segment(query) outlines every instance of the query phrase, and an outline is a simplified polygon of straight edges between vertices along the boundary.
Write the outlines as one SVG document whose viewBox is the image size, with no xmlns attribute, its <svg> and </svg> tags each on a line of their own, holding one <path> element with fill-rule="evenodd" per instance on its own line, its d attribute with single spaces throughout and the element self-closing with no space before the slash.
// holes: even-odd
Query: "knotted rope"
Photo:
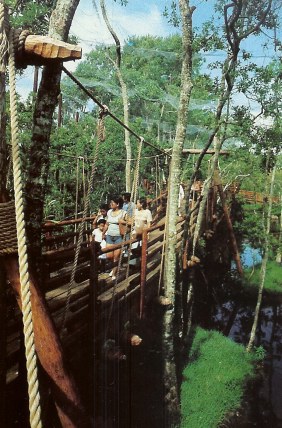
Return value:
<svg viewBox="0 0 282 428">
<path fill-rule="evenodd" d="M 30 286 L 28 267 L 26 238 L 25 229 L 23 199 L 23 188 L 21 174 L 21 166 L 19 146 L 19 135 L 18 120 L 16 100 L 15 58 L 14 51 L 14 33 L 11 29 L 9 39 L 9 68 L 10 90 L 11 131 L 12 154 L 13 162 L 14 186 L 16 217 L 16 223 L 18 246 L 21 297 L 22 303 L 23 325 L 25 348 L 29 400 L 30 422 L 32 428 L 42 427 L 39 389 L 37 369 L 37 360 L 34 342 L 34 333 L 33 329 Z"/>
<path fill-rule="evenodd" d="M 94 155 L 92 165 L 91 173 L 88 184 L 87 194 L 84 202 L 83 219 L 85 219 L 89 208 L 92 186 L 96 169 L 96 165 L 98 158 L 100 143 L 104 141 L 104 119 L 107 114 L 108 110 L 106 106 L 104 106 L 100 113 L 98 121 L 98 132 Z M 73 264 L 70 281 L 68 285 L 67 295 L 66 302 L 64 310 L 62 324 L 60 329 L 62 335 L 64 330 L 69 310 L 71 295 L 71 291 L 73 286 L 75 282 L 75 275 L 78 263 L 78 260 L 82 242 L 83 236 L 83 232 L 85 221 L 83 221 L 79 224 L 78 233 L 78 239 L 76 244 L 74 261 Z"/>
</svg>

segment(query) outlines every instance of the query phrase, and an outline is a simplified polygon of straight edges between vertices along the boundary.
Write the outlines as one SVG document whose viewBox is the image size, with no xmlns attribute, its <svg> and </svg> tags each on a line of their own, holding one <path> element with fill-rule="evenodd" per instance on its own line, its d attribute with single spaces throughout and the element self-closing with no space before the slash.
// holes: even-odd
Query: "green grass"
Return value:
<svg viewBox="0 0 282 428">
<path fill-rule="evenodd" d="M 282 294 L 282 266 L 278 263 L 274 261 L 269 261 L 267 264 L 266 275 L 264 287 L 264 290 L 271 293 Z M 245 269 L 245 277 L 247 278 L 246 282 L 246 286 L 254 287 L 258 288 L 260 283 L 260 273 L 261 265 L 256 265 L 254 272 L 250 279 L 248 279 L 251 273 L 251 269 Z"/>
<path fill-rule="evenodd" d="M 228 413 L 240 407 L 240 405 L 247 379 L 254 376 L 254 364 L 255 358 L 253 354 L 248 354 L 243 346 L 236 343 L 227 338 L 220 333 L 215 331 L 207 331 L 197 327 L 189 357 L 189 362 L 183 373 L 183 380 L 181 388 L 181 398 L 182 428 L 216 428 L 224 419 Z"/>
</svg>

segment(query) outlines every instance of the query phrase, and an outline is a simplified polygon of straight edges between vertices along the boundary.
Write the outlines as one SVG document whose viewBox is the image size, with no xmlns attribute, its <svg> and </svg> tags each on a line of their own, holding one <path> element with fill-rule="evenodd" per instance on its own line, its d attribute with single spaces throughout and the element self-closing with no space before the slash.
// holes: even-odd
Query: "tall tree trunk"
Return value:
<svg viewBox="0 0 282 428">
<path fill-rule="evenodd" d="M 268 262 L 270 246 L 270 231 L 271 221 L 272 203 L 275 178 L 276 170 L 276 164 L 272 171 L 270 187 L 268 208 L 266 221 L 265 236 L 265 242 L 264 253 L 262 261 L 260 276 L 260 282 L 259 286 L 257 302 L 255 310 L 255 314 L 252 328 L 248 345 L 247 346 L 247 352 L 250 352 L 254 345 L 260 310 L 265 280 L 267 263 Z"/>
<path fill-rule="evenodd" d="M 122 75 L 121 68 L 121 47 L 119 39 L 116 33 L 110 23 L 107 14 L 104 0 L 100 0 L 100 4 L 104 21 L 115 42 L 116 46 L 116 61 L 112 61 L 115 68 L 121 89 L 123 105 L 124 124 L 129 128 L 129 105 L 127 87 Z M 126 192 L 131 192 L 131 161 L 132 153 L 130 139 L 130 133 L 126 128 L 124 131 L 124 142 L 126 150 L 126 166 L 125 170 L 126 188 Z"/>
<path fill-rule="evenodd" d="M 186 134 L 188 106 L 192 89 L 192 16 L 194 8 L 189 7 L 189 1 L 185 0 L 179 0 L 182 22 L 182 33 L 183 59 L 181 75 L 181 87 L 175 139 L 172 152 L 172 156 L 170 166 L 169 193 L 170 201 L 167 212 L 167 227 L 166 250 L 165 255 L 166 259 L 164 277 L 164 281 L 165 295 L 175 304 L 175 294 L 177 262 L 176 251 L 177 233 L 176 228 L 178 208 L 178 200 L 181 171 L 182 152 Z M 173 426 L 178 420 L 180 414 L 174 351 L 174 313 L 172 309 L 165 312 L 163 320 L 163 347 L 164 369 L 165 399 L 165 404 L 166 426 Z"/>
<path fill-rule="evenodd" d="M 277 253 L 276 260 L 277 263 L 281 263 L 282 259 L 281 255 L 282 255 L 281 247 L 282 243 L 282 193 L 280 193 L 280 209 L 281 207 L 280 216 L 280 223 L 279 232 L 278 245 L 278 249 Z"/>
<path fill-rule="evenodd" d="M 35 107 L 33 129 L 33 133 L 27 187 L 28 197 L 27 218 L 31 217 L 29 232 L 30 241 L 36 239 L 36 247 L 40 252 L 40 237 L 43 207 L 49 162 L 48 149 L 54 109 L 56 104 L 60 78 L 60 66 L 52 65 L 44 68 L 42 79 Z M 36 350 L 41 362 L 49 377 L 62 426 L 76 428 L 84 426 L 90 426 L 90 422 L 86 416 L 75 386 L 74 382 L 65 369 L 60 341 L 53 328 L 44 299 L 38 288 L 34 287 L 31 292 L 33 315 L 37 321 L 34 325 Z M 58 39 L 66 39 L 74 12 L 80 0 L 58 0 L 56 8 L 51 18 L 50 29 L 50 35 Z M 3 265 L 9 282 L 13 288 L 20 305 L 20 287 L 17 255 L 8 255 L 3 260 Z M 1 184 L 0 203 L 6 198 L 2 177 L 6 176 L 1 169 Z M 1 149 L 4 144 L 4 133 L 1 132 Z M 6 154 L 2 156 L 5 149 L 1 150 L 1 162 L 5 159 Z M 2 115 L 1 113 L 1 130 L 2 132 Z M 31 216 L 34 209 L 35 215 Z M 35 204 L 32 203 L 35 196 Z M 57 31 L 53 31 L 55 26 Z"/>
<path fill-rule="evenodd" d="M 198 158 L 192 175 L 191 176 L 187 191 L 188 196 L 190 194 L 191 188 L 204 156 L 206 152 L 209 148 L 220 129 L 222 113 L 226 103 L 229 99 L 234 86 L 236 75 L 236 69 L 239 51 L 241 42 L 252 34 L 258 32 L 265 21 L 271 9 L 272 4 L 272 0 L 267 0 L 264 11 L 263 9 L 257 22 L 250 25 L 248 25 L 248 20 L 243 19 L 247 2 L 244 0 L 238 0 L 236 1 L 231 1 L 224 6 L 225 34 L 228 45 L 228 52 L 222 68 L 221 91 L 216 111 L 214 128 L 210 135 L 206 144 Z M 185 229 L 184 239 L 187 239 L 188 232 Z M 186 212 L 188 210 L 189 198 L 187 198 Z M 221 145 L 217 149 L 221 150 Z"/>
<path fill-rule="evenodd" d="M 52 64 L 44 67 L 36 101 L 33 119 L 33 127 L 26 187 L 26 208 L 27 232 L 29 243 L 33 245 L 30 252 L 32 260 L 36 260 L 41 253 L 41 227 L 43 216 L 43 211 L 47 180 L 49 169 L 49 155 L 50 137 L 54 112 L 60 91 L 61 66 Z M 74 14 L 80 0 L 58 0 L 56 6 L 51 15 L 49 27 L 49 36 L 59 40 L 66 41 Z"/>
</svg>

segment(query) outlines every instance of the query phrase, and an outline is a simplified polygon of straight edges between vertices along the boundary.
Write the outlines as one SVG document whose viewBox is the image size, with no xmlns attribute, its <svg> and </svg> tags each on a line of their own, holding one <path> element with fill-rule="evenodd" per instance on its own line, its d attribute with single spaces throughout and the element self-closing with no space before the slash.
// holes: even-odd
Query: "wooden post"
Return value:
<svg viewBox="0 0 282 428">
<path fill-rule="evenodd" d="M 98 413 L 99 405 L 98 382 L 99 378 L 98 355 L 98 334 L 99 324 L 98 326 L 97 298 L 99 267 L 99 261 L 98 256 L 99 254 L 100 244 L 92 240 L 90 244 L 91 253 L 90 262 L 90 294 L 89 317 L 89 332 L 91 347 L 91 355 L 90 357 L 92 370 L 93 370 L 91 378 L 90 387 L 91 388 L 90 393 L 95 394 L 91 401 L 93 406 L 93 414 L 94 420 Z"/>
<path fill-rule="evenodd" d="M 30 278 L 32 312 L 34 324 L 34 334 L 36 351 L 41 364 L 49 378 L 52 392 L 60 420 L 63 428 L 90 428 L 91 424 L 86 415 L 74 381 L 67 368 L 63 356 L 63 352 L 60 341 L 51 318 L 43 296 L 37 284 L 32 276 Z M 8 255 L 3 260 L 7 277 L 16 297 L 18 303 L 21 309 L 20 283 L 17 257 L 13 255 Z"/>
<path fill-rule="evenodd" d="M 146 280 L 147 260 L 147 256 L 148 238 L 148 234 L 146 229 L 144 229 L 142 233 L 142 237 L 141 258 L 141 266 L 140 287 L 140 320 L 143 316 L 145 299 L 145 292 Z"/>
<path fill-rule="evenodd" d="M 5 413 L 6 395 L 5 391 L 6 387 L 6 282 L 3 268 L 2 259 L 0 256 L 0 351 L 1 349 L 0 356 L 0 398 L 1 396 L 0 405 L 0 420 L 4 425 L 5 417 Z"/>
<path fill-rule="evenodd" d="M 229 214 L 228 209 L 225 198 L 222 185 L 221 183 L 218 183 L 217 186 L 222 205 L 226 221 L 226 222 L 230 237 L 232 250 L 233 253 L 233 257 L 236 264 L 238 273 L 242 276 L 243 276 L 243 271 L 239 252 L 231 220 Z"/>
</svg>

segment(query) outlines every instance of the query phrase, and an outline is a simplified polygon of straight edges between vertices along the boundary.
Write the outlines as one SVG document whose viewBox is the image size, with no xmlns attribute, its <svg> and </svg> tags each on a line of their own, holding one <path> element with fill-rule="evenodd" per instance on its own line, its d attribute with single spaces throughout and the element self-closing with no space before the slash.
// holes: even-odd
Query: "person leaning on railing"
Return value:
<svg viewBox="0 0 282 428">
<path fill-rule="evenodd" d="M 148 228 L 151 226 L 152 220 L 152 215 L 151 211 L 147 208 L 147 202 L 146 198 L 141 198 L 137 200 L 137 201 L 135 213 L 134 232 L 135 230 L 136 235 L 141 234 L 142 234 L 143 230 Z"/>
</svg>

